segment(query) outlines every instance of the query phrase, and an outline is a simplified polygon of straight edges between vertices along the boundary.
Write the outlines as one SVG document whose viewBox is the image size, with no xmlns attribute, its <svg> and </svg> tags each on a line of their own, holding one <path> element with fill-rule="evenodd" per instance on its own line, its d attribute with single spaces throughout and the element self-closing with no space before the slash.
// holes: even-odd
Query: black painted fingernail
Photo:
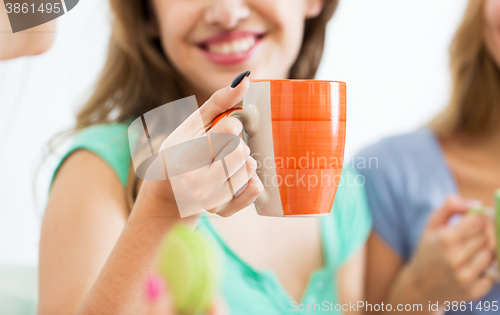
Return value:
<svg viewBox="0 0 500 315">
<path fill-rule="evenodd" d="M 244 78 L 249 76 L 251 72 L 252 71 L 247 71 L 238 75 L 233 81 L 231 85 L 231 88 L 235 88 L 236 87 L 241 83 Z"/>
</svg>

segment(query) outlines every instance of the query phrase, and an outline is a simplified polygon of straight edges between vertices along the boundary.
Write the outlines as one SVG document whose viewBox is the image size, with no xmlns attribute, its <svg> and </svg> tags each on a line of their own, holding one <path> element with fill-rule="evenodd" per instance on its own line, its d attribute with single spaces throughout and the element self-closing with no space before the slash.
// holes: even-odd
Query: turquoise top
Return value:
<svg viewBox="0 0 500 315">
<path fill-rule="evenodd" d="M 312 273 L 301 302 L 295 302 L 283 287 L 273 270 L 256 270 L 234 253 L 218 234 L 207 218 L 203 216 L 198 227 L 213 237 L 224 258 L 224 277 L 222 285 L 222 295 L 229 307 L 231 315 L 250 314 L 272 315 L 277 314 L 321 314 L 327 311 L 331 313 L 340 313 L 341 305 L 338 297 L 337 276 L 338 269 L 363 247 L 371 229 L 371 220 L 363 187 L 346 180 L 346 176 L 357 176 L 354 170 L 345 168 L 342 174 L 344 185 L 339 185 L 334 205 L 330 215 L 321 218 L 321 231 L 324 256 L 324 266 Z M 78 133 L 75 138 L 73 144 L 61 161 L 61 164 L 74 150 L 85 149 L 96 154 L 109 164 L 125 187 L 131 163 L 131 156 L 127 137 L 128 124 L 112 124 L 92 126 Z"/>
</svg>

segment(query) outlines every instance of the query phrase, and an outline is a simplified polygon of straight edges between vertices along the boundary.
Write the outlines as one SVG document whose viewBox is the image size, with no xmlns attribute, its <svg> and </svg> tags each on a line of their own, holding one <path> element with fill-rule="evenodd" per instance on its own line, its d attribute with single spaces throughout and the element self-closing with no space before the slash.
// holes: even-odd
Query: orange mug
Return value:
<svg viewBox="0 0 500 315">
<path fill-rule="evenodd" d="M 222 114 L 214 120 L 212 126 L 225 117 L 232 116 L 239 118 L 245 128 L 243 138 L 250 148 L 253 156 L 257 162 L 257 172 L 264 186 L 264 191 L 255 202 L 259 214 L 265 216 L 281 217 L 306 216 L 325 216 L 330 213 L 334 200 L 343 165 L 346 125 L 346 83 L 336 81 L 298 80 L 252 80 L 249 90 L 244 98 L 242 107 L 236 107 Z"/>
</svg>

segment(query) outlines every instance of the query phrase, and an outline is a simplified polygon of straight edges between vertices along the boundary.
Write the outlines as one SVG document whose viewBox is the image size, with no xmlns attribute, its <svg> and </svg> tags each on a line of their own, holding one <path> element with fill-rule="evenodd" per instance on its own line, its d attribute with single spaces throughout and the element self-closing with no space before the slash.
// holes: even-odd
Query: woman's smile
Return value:
<svg viewBox="0 0 500 315">
<path fill-rule="evenodd" d="M 196 43 L 195 45 L 210 61 L 223 65 L 231 65 L 243 62 L 250 58 L 259 47 L 266 34 L 265 32 L 246 31 L 240 30 L 242 31 L 235 31 L 220 33 L 209 37 Z"/>
<path fill-rule="evenodd" d="M 251 70 L 253 79 L 284 79 L 292 75 L 290 72 L 298 58 L 303 43 L 306 20 L 313 19 L 322 12 L 323 0 L 271 0 L 219 1 L 209 0 L 188 1 L 182 0 L 152 0 L 156 18 L 151 21 L 152 36 L 160 41 L 164 53 L 172 67 L 183 77 L 185 94 L 194 95 L 200 100 L 206 100 L 214 91 L 223 87 L 241 72 Z M 294 68 L 307 71 L 310 67 L 310 62 Z M 315 53 L 311 60 L 317 59 Z"/>
</svg>

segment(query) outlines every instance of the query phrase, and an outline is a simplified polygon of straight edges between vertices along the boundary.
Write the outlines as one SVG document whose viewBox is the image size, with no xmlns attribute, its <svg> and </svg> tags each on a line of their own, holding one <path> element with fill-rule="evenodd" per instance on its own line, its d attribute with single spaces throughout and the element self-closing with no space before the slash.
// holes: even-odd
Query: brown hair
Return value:
<svg viewBox="0 0 500 315">
<path fill-rule="evenodd" d="M 452 79 L 452 93 L 449 105 L 431 124 L 440 136 L 448 136 L 452 134 L 464 134 L 475 136 L 489 134 L 498 122 L 500 117 L 500 72 L 497 64 L 488 50 L 484 34 L 485 24 L 485 0 L 470 0 L 461 24 L 454 37 L 450 47 L 450 64 Z"/>
<path fill-rule="evenodd" d="M 186 96 L 183 92 L 183 79 L 171 64 L 167 57 L 163 52 L 158 41 L 148 36 L 148 26 L 153 13 L 148 1 L 132 0 L 110 0 L 112 10 L 114 14 L 113 28 L 106 62 L 96 86 L 94 93 L 77 115 L 76 131 L 95 124 L 106 123 L 114 121 L 122 122 L 128 119 L 137 117 L 156 107 Z M 337 8 L 338 0 L 324 0 L 324 7 L 322 11 L 317 17 L 306 20 L 305 28 L 301 50 L 289 74 L 289 78 L 298 79 L 310 79 L 314 77 L 320 62 L 323 52 L 327 24 Z"/>
</svg>

